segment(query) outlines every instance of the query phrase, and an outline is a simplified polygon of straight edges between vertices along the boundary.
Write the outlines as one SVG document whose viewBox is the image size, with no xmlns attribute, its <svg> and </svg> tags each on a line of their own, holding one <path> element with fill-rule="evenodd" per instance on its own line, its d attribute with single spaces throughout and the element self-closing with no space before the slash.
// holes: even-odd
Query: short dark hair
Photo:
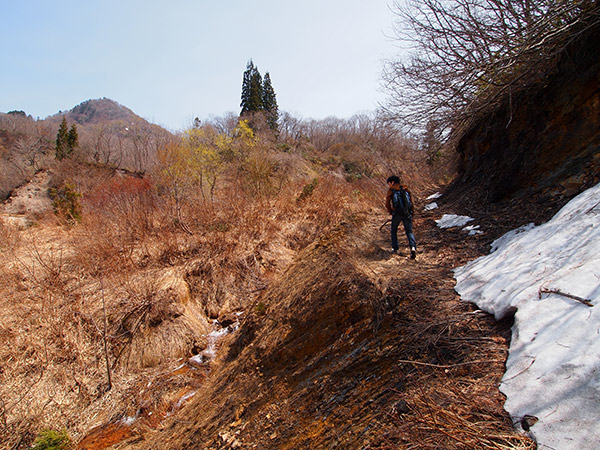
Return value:
<svg viewBox="0 0 600 450">
<path fill-rule="evenodd" d="M 400 184 L 400 180 L 399 177 L 394 175 L 395 176 L 392 176 L 388 177 L 387 182 L 390 183 L 395 183 Z"/>
</svg>

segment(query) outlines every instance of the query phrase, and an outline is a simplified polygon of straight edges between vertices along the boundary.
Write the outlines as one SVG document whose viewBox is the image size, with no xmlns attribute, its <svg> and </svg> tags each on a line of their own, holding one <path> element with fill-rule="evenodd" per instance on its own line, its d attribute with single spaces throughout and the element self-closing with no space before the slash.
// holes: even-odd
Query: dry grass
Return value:
<svg viewBox="0 0 600 450">
<path fill-rule="evenodd" d="M 426 382 L 421 387 L 406 394 L 410 401 L 410 406 L 403 402 L 397 403 L 404 410 L 391 412 L 395 415 L 396 427 L 386 435 L 387 442 L 394 442 L 394 446 L 390 447 L 385 444 L 376 448 L 397 448 L 398 443 L 402 443 L 402 449 L 434 449 L 457 450 L 485 449 L 502 450 L 534 450 L 537 445 L 528 437 L 510 430 L 511 425 L 506 423 L 498 414 L 497 405 L 486 403 L 487 392 L 474 392 L 471 382 L 465 381 L 463 385 L 454 378 L 448 378 L 444 386 L 428 387 Z M 481 398 L 475 405 L 473 398 Z M 471 390 L 466 390 L 464 386 L 469 386 Z M 490 388 L 484 383 L 484 389 Z"/>
<path fill-rule="evenodd" d="M 182 210 L 188 233 L 179 224 L 170 200 L 145 181 L 89 183 L 93 189 L 82 198 L 83 219 L 80 224 L 60 228 L 48 222 L 22 232 L 0 223 L 3 258 L 1 283 L 0 334 L 6 343 L 1 350 L 0 424 L 2 435 L 0 449 L 26 448 L 40 428 L 68 429 L 76 439 L 95 424 L 133 413 L 141 401 L 141 385 L 160 376 L 161 371 L 204 347 L 200 336 L 208 332 L 208 318 L 217 318 L 247 308 L 273 276 L 285 268 L 296 252 L 342 220 L 349 220 L 367 205 L 355 186 L 335 176 L 322 176 L 308 199 L 296 201 L 307 180 L 299 177 L 286 183 L 275 178 L 270 190 L 257 194 L 256 188 L 243 189 L 233 180 L 222 187 L 213 203 L 204 201 L 201 196 L 187 198 Z M 160 390 L 165 399 L 175 395 L 171 390 L 182 388 L 176 383 L 167 384 Z M 104 340 L 108 346 L 108 358 L 113 388 L 109 391 Z"/>
<path fill-rule="evenodd" d="M 67 429 L 76 440 L 94 425 L 134 414 L 145 404 L 165 411 L 174 405 L 164 399 L 177 398 L 182 387 L 196 384 L 203 374 L 170 377 L 174 368 L 206 346 L 201 336 L 207 333 L 211 319 L 228 320 L 234 312 L 250 309 L 256 297 L 291 263 L 298 252 L 341 223 L 357 223 L 381 200 L 383 181 L 391 169 L 380 155 L 358 144 L 327 162 L 329 156 L 308 144 L 302 144 L 297 152 L 276 150 L 274 142 L 266 140 L 239 161 L 229 161 L 219 171 L 215 190 L 208 195 L 195 185 L 177 203 L 158 178 L 129 176 L 76 160 L 64 161 L 53 169 L 53 186 L 69 181 L 81 195 L 82 221 L 65 227 L 46 217 L 29 230 L 19 230 L 0 222 L 0 249 L 2 253 L 0 283 L 0 334 L 6 343 L 0 350 L 0 450 L 26 448 L 40 428 Z M 147 385 L 160 386 L 153 392 Z"/>
<path fill-rule="evenodd" d="M 395 363 L 396 380 L 400 380 L 390 391 L 391 408 L 387 408 L 378 419 L 380 428 L 379 439 L 370 449 L 436 449 L 453 450 L 484 449 L 507 450 L 532 450 L 536 447 L 530 438 L 515 431 L 503 408 L 504 397 L 497 390 L 504 371 L 511 324 L 507 322 L 498 325 L 491 317 L 476 311 L 474 306 L 460 301 L 445 280 L 444 272 L 454 265 L 454 260 L 445 260 L 444 253 L 438 253 L 432 262 L 429 255 L 422 255 L 420 264 L 407 274 L 399 273 L 396 279 L 390 281 L 385 302 L 393 308 L 389 324 L 394 333 L 382 343 Z M 426 234 L 430 244 L 439 244 L 439 232 L 431 237 L 432 230 L 422 229 L 421 233 Z"/>
</svg>

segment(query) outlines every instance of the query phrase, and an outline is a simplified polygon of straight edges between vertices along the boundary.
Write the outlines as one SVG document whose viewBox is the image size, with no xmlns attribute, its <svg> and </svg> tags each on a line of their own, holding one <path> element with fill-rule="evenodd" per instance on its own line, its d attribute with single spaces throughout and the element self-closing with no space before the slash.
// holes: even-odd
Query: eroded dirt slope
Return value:
<svg viewBox="0 0 600 450">
<path fill-rule="evenodd" d="M 499 324 L 456 297 L 451 269 L 487 250 L 485 235 L 466 238 L 466 233 L 438 230 L 433 219 L 442 213 L 438 210 L 420 215 L 416 220 L 417 237 L 422 246 L 416 261 L 388 254 L 388 228 L 379 229 L 386 217 L 375 212 L 361 223 L 344 224 L 303 251 L 282 277 L 270 285 L 245 317 L 239 330 L 225 342 L 211 374 L 188 405 L 158 432 L 138 427 L 130 438 L 112 447 L 122 449 L 203 449 L 242 448 L 277 449 L 323 448 L 507 448 L 534 448 L 533 443 L 515 431 L 502 407 L 503 399 L 497 388 L 503 372 L 510 324 Z"/>
</svg>

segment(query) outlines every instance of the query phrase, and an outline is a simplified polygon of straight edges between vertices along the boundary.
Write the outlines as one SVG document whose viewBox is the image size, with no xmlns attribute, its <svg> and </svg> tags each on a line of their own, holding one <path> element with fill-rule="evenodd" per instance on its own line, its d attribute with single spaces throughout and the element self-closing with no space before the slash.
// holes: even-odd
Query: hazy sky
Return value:
<svg viewBox="0 0 600 450">
<path fill-rule="evenodd" d="M 174 130 L 188 128 L 195 116 L 204 119 L 230 112 L 239 113 L 242 78 L 248 60 L 252 59 L 262 74 L 269 71 L 280 109 L 303 118 L 348 117 L 358 112 L 373 110 L 384 97 L 379 82 L 383 58 L 390 58 L 398 51 L 390 38 L 394 16 L 388 7 L 389 0 L 212 0 L 113 0 L 91 1 L 0 0 L 3 21 L 0 30 L 0 113 L 19 109 L 39 119 L 70 108 L 86 100 L 106 97 L 116 101 L 148 120 Z"/>
</svg>

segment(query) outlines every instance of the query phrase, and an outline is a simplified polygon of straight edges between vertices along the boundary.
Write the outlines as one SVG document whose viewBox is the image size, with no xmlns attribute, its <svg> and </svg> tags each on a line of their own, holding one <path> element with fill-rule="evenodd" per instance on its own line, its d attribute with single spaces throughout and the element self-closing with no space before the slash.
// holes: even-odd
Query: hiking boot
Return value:
<svg viewBox="0 0 600 450">
<path fill-rule="evenodd" d="M 416 250 L 415 248 L 411 248 L 410 254 L 410 258 L 413 259 L 417 258 L 416 257 Z"/>
<path fill-rule="evenodd" d="M 393 248 L 390 252 L 391 255 L 398 255 L 398 250 L 394 249 Z"/>
</svg>

